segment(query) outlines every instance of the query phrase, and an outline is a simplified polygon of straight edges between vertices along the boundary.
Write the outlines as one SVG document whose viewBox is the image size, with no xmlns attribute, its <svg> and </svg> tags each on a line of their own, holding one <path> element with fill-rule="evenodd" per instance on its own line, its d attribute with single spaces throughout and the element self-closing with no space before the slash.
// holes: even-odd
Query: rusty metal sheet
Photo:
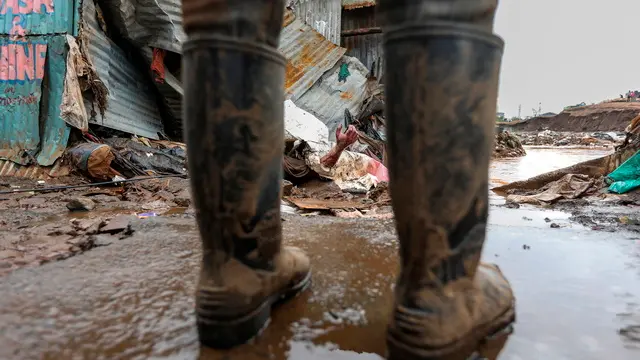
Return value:
<svg viewBox="0 0 640 360">
<path fill-rule="evenodd" d="M 8 160 L 0 160 L 0 177 L 12 177 L 36 179 L 40 179 L 45 180 L 61 176 L 67 176 L 71 171 L 71 167 L 59 160 L 55 162 L 53 166 L 28 165 L 26 166 L 17 164 Z"/>
<path fill-rule="evenodd" d="M 358 9 L 359 8 L 372 7 L 376 5 L 376 0 L 342 0 L 342 5 L 343 9 L 348 10 Z"/>
<path fill-rule="evenodd" d="M 74 18 L 76 15 L 76 1 L 72 0 L 0 0 L 0 34 L 9 34 L 18 36 L 33 35 L 58 34 L 68 33 L 73 35 L 76 28 Z"/>
<path fill-rule="evenodd" d="M 98 22 L 94 0 L 84 0 L 83 5 L 82 18 L 83 36 L 87 37 L 89 45 L 89 55 L 96 68 L 100 79 L 106 86 L 109 91 L 106 111 L 103 117 L 97 110 L 91 115 L 89 122 L 140 136 L 158 139 L 158 133 L 163 132 L 163 126 L 160 115 L 154 87 L 144 68 L 140 68 L 133 64 L 125 52 L 106 36 Z M 93 104 L 87 103 L 87 109 L 94 109 Z"/>
<path fill-rule="evenodd" d="M 329 41 L 323 36 L 308 25 L 297 18 L 283 29 L 280 40 L 279 51 L 286 57 L 287 61 L 285 87 L 285 92 L 287 97 L 294 101 L 305 93 L 324 73 L 332 68 L 340 59 L 347 50 L 336 45 Z"/>
<path fill-rule="evenodd" d="M 334 44 L 340 45 L 341 20 L 342 10 L 341 0 L 298 0 L 294 2 L 294 8 L 296 17 L 310 26 Z"/>
<path fill-rule="evenodd" d="M 347 108 L 354 117 L 360 113 L 360 107 L 366 96 L 368 69 L 355 57 L 344 56 L 328 71 L 306 92 L 295 102 L 298 107 L 313 114 L 328 127 L 330 138 L 334 137 L 335 130 L 339 124 L 344 123 L 344 112 Z M 346 77 L 341 79 L 341 72 Z"/>
<path fill-rule="evenodd" d="M 10 36 L 0 36 L 0 116 L 2 120 L 0 128 L 0 158 L 9 160 L 25 165 L 36 162 L 41 165 L 51 165 L 63 152 L 66 147 L 70 130 L 60 116 L 60 112 L 66 67 L 66 42 L 63 34 L 50 36 L 33 36 L 14 39 Z"/>
</svg>

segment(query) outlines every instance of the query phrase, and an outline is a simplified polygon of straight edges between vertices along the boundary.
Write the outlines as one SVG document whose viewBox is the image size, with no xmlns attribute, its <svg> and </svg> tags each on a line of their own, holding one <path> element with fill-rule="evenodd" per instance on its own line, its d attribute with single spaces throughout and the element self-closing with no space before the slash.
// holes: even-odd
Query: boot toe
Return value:
<svg viewBox="0 0 640 360">
<path fill-rule="evenodd" d="M 310 276 L 311 268 L 310 259 L 302 249 L 295 247 L 287 246 L 282 249 L 278 261 L 279 263 L 277 267 L 283 272 L 282 276 L 290 278 L 289 284 L 293 288 L 298 287 L 303 283 L 308 282 Z"/>
</svg>

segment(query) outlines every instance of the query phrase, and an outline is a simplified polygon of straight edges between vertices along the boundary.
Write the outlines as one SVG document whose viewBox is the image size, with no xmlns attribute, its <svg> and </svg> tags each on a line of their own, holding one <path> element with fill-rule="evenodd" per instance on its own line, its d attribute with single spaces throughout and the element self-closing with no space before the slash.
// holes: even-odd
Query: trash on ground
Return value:
<svg viewBox="0 0 640 360">
<path fill-rule="evenodd" d="M 612 181 L 608 189 L 612 192 L 619 194 L 623 194 L 640 187 L 640 152 L 635 154 L 607 176 L 608 180 Z"/>
<path fill-rule="evenodd" d="M 76 168 L 93 179 L 107 181 L 116 176 L 122 175 L 110 166 L 115 158 L 110 145 L 88 142 L 78 144 L 67 150 L 69 157 Z"/>
<path fill-rule="evenodd" d="M 636 131 L 632 120 L 625 140 L 621 145 L 617 146 L 614 153 L 603 157 L 583 162 L 564 168 L 539 175 L 522 181 L 518 181 L 491 189 L 498 194 L 506 196 L 508 203 L 548 204 L 556 202 L 562 199 L 575 199 L 587 196 L 602 194 L 607 186 L 607 180 L 614 188 L 608 187 L 612 191 L 627 192 L 640 186 L 640 172 L 638 168 L 640 160 L 636 155 L 640 149 L 640 131 Z"/>
</svg>

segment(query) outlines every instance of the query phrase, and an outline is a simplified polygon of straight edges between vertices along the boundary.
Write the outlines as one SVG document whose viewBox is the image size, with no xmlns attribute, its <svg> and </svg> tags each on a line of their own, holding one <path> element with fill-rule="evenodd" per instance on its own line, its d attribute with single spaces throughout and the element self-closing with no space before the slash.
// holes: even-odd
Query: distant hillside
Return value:
<svg viewBox="0 0 640 360">
<path fill-rule="evenodd" d="M 626 128 L 630 121 L 640 113 L 640 102 L 611 102 L 591 105 L 569 110 L 566 110 L 555 116 L 547 117 L 540 117 L 532 118 L 528 120 L 511 123 L 500 123 L 504 128 L 514 131 L 539 131 L 547 129 L 555 131 L 571 131 L 580 132 L 603 131 L 622 131 Z"/>
</svg>

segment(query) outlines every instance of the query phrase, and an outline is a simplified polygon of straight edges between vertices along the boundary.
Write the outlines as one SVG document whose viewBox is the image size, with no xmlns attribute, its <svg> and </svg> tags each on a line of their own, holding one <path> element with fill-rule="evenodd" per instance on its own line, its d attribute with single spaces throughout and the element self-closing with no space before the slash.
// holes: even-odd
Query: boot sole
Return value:
<svg viewBox="0 0 640 360">
<path fill-rule="evenodd" d="M 498 356 L 504 347 L 509 337 L 513 332 L 513 325 L 515 321 L 515 307 L 512 307 L 490 323 L 474 330 L 470 334 L 454 343 L 442 348 L 418 348 L 399 341 L 393 334 L 389 333 L 387 337 L 388 349 L 388 360 L 496 360 Z"/>
<path fill-rule="evenodd" d="M 262 333 L 269 324 L 272 308 L 273 308 L 300 294 L 310 286 L 311 282 L 311 271 L 303 280 L 291 287 L 287 288 L 282 291 L 268 297 L 260 306 L 250 313 L 231 319 L 226 318 L 222 320 L 213 318 L 205 318 L 197 313 L 197 325 L 200 342 L 204 346 L 216 349 L 229 349 L 246 343 Z"/>
</svg>

